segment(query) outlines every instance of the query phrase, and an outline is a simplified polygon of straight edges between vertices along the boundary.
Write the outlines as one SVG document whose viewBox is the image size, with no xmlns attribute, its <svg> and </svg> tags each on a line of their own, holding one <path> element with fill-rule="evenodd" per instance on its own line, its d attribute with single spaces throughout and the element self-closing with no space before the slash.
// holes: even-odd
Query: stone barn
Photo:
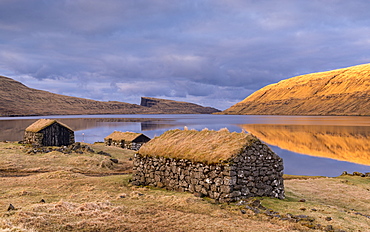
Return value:
<svg viewBox="0 0 370 232">
<path fill-rule="evenodd" d="M 105 145 L 110 146 L 115 146 L 128 149 L 135 150 L 139 150 L 140 147 L 145 143 L 151 140 L 150 139 L 150 138 L 145 135 L 141 133 L 127 132 L 114 131 L 113 133 L 108 136 L 104 139 L 105 143 Z"/>
<path fill-rule="evenodd" d="M 138 185 L 161 187 L 171 190 L 184 191 L 195 193 L 215 199 L 220 202 L 228 202 L 256 196 L 266 196 L 284 199 L 283 172 L 283 160 L 257 138 L 251 134 L 230 132 L 226 129 L 215 131 L 205 129 L 201 131 L 191 130 L 176 130 L 168 131 L 143 145 L 135 156 L 132 183 Z"/>
<path fill-rule="evenodd" d="M 74 131 L 66 125 L 62 123 L 55 120 L 47 119 L 40 119 L 35 122 L 25 129 L 24 141 L 23 142 L 27 144 L 30 144 L 42 146 L 56 146 L 69 145 L 75 143 L 74 135 Z"/>
</svg>

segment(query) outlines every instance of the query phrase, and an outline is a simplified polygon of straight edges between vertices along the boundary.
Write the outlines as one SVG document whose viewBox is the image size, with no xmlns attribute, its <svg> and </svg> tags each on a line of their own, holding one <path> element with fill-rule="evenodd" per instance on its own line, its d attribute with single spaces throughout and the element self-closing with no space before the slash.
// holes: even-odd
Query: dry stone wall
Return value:
<svg viewBox="0 0 370 232">
<path fill-rule="evenodd" d="M 139 153 L 135 155 L 134 162 L 134 173 L 132 181 L 133 185 L 145 185 L 159 187 L 163 187 L 169 190 L 184 191 L 201 194 L 222 202 L 236 201 L 245 198 L 256 196 L 266 196 L 280 198 L 284 198 L 283 172 L 283 160 L 278 156 L 266 145 L 258 141 L 248 147 L 240 154 L 223 163 L 215 164 L 196 163 L 188 160 L 161 157 L 143 156 Z"/>
<path fill-rule="evenodd" d="M 26 131 L 25 133 L 23 142 L 27 144 L 31 144 L 41 146 L 42 144 L 43 139 L 44 135 L 42 133 L 38 133 Z"/>
<path fill-rule="evenodd" d="M 142 143 L 128 142 L 128 143 L 123 140 L 121 141 L 105 139 L 105 145 L 108 146 L 114 146 L 127 149 L 138 151 L 140 148 L 144 143 Z"/>
</svg>

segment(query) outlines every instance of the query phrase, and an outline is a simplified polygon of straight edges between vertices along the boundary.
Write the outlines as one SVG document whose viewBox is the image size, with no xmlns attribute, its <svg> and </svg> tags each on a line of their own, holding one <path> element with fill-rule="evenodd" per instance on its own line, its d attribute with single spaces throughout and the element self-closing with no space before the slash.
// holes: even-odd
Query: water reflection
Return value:
<svg viewBox="0 0 370 232">
<path fill-rule="evenodd" d="M 151 138 L 158 136 L 170 129 L 182 128 L 186 126 L 190 129 L 201 130 L 205 128 L 216 130 L 227 127 L 231 131 L 241 132 L 243 129 L 252 133 L 268 144 L 278 155 L 284 159 L 284 170 L 285 174 L 302 175 L 338 176 L 343 171 L 354 172 L 352 171 L 370 172 L 370 117 L 355 117 L 275 116 L 231 115 L 79 115 L 69 116 L 27 117 L 11 118 L 0 118 L 0 140 L 17 141 L 23 139 L 24 129 L 40 118 L 51 118 L 59 120 L 72 128 L 75 132 L 75 140 L 90 143 L 101 141 L 115 130 L 124 131 L 142 132 Z"/>
<path fill-rule="evenodd" d="M 350 126 L 333 126 L 311 125 L 263 125 L 255 124 L 253 125 L 240 125 L 242 128 L 256 136 L 267 143 L 289 151 L 313 156 L 329 158 L 338 160 L 351 162 L 366 165 L 370 165 L 370 127 Z"/>
<path fill-rule="evenodd" d="M 141 124 L 141 130 L 149 130 L 161 128 L 167 128 L 170 126 L 165 124 L 160 124 L 160 122 L 164 123 L 172 120 L 167 119 L 133 118 L 54 118 L 57 120 L 67 125 L 75 131 L 78 135 L 83 133 L 78 133 L 78 131 L 86 131 L 97 130 L 101 132 L 106 131 L 107 135 L 118 128 L 126 128 L 132 125 Z M 29 125 L 38 120 L 38 118 L 34 119 L 23 119 L 19 120 L 19 118 L 15 120 L 0 120 L 0 141 L 18 141 L 23 139 L 24 131 Z M 97 137 L 94 137 L 95 141 L 92 140 L 86 141 L 92 143 L 96 141 L 100 141 L 104 137 L 104 133 L 97 133 Z"/>
</svg>

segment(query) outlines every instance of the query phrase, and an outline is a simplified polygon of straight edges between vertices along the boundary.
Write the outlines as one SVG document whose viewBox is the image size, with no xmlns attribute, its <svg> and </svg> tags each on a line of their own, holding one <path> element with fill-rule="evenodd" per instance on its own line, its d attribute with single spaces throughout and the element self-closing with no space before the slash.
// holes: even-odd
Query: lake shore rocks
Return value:
<svg viewBox="0 0 370 232">
<path fill-rule="evenodd" d="M 370 172 L 363 173 L 359 172 L 354 172 L 351 174 L 346 171 L 343 171 L 341 175 L 342 176 L 347 176 L 345 175 L 350 176 L 355 176 L 366 177 L 370 177 Z"/>
</svg>

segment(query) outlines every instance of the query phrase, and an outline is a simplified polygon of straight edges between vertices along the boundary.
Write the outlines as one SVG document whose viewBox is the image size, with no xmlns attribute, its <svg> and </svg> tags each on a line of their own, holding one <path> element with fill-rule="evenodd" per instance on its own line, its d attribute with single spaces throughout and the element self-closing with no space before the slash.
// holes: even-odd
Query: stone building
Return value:
<svg viewBox="0 0 370 232">
<path fill-rule="evenodd" d="M 109 135 L 104 139 L 105 143 L 105 145 L 110 146 L 115 146 L 128 149 L 137 150 L 145 143 L 151 140 L 150 139 L 150 138 L 145 135 L 141 133 L 127 132 L 114 131 L 113 133 Z"/>
<path fill-rule="evenodd" d="M 25 133 L 23 142 L 27 144 L 31 144 L 41 146 L 56 146 L 69 145 L 75 143 L 74 135 L 74 131 L 66 125 L 62 123 L 55 120 L 47 119 L 40 119 L 35 122 L 25 129 Z"/>
<path fill-rule="evenodd" d="M 283 160 L 252 134 L 231 132 L 224 129 L 219 131 L 204 130 L 200 131 L 190 130 L 171 130 L 143 145 L 135 156 L 132 183 L 136 185 L 146 185 L 166 188 L 167 190 L 185 191 L 196 193 L 224 202 L 236 201 L 245 198 L 256 196 L 266 196 L 284 199 L 283 170 Z"/>
</svg>

